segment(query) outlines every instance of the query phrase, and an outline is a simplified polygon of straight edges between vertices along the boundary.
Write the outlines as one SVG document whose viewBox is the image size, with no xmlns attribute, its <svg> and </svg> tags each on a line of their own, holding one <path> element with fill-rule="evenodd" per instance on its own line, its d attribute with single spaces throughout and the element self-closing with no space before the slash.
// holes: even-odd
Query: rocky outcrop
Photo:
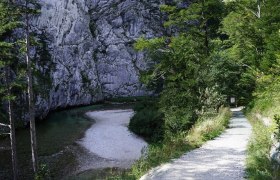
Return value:
<svg viewBox="0 0 280 180">
<path fill-rule="evenodd" d="M 93 57 L 96 63 L 101 87 L 105 97 L 118 96 L 132 96 L 145 94 L 145 89 L 139 82 L 139 71 L 145 68 L 145 64 L 143 61 L 144 54 L 140 53 L 136 53 L 133 48 L 133 44 L 137 38 L 141 36 L 150 37 L 159 36 L 162 31 L 161 21 L 162 21 L 159 11 L 159 1 L 155 0 L 154 1 L 148 0 L 143 1 L 125 0 L 93 1 L 88 0 L 87 3 L 89 8 L 90 22 L 90 27 L 94 40 L 94 48 Z"/>
<path fill-rule="evenodd" d="M 273 161 L 277 163 L 278 167 L 277 167 L 279 170 L 280 166 L 280 143 L 278 138 L 277 140 L 277 138 L 273 136 L 272 139 L 272 147 L 270 151 L 270 157 Z"/>
<path fill-rule="evenodd" d="M 44 116 L 50 110 L 70 106 L 82 105 L 89 104 L 107 98 L 119 96 L 135 96 L 144 95 L 148 93 L 145 88 L 139 81 L 139 72 L 147 67 L 144 61 L 145 55 L 134 51 L 133 44 L 137 38 L 142 36 L 150 38 L 156 36 L 160 36 L 163 31 L 162 22 L 162 16 L 159 10 L 160 1 L 156 0 L 141 0 L 141 1 L 129 0 L 40 0 L 41 8 L 41 14 L 33 20 L 33 26 L 37 33 L 44 36 L 47 47 L 46 49 L 50 55 L 51 66 L 39 67 L 40 70 L 48 69 L 48 74 L 51 84 L 45 95 L 38 95 L 37 102 L 38 115 Z"/>
</svg>

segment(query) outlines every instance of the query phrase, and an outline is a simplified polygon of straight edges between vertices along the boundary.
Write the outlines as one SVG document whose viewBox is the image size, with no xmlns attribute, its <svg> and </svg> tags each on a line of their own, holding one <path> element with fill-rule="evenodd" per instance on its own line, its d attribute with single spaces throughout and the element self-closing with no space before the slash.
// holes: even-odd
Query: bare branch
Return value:
<svg viewBox="0 0 280 180">
<path fill-rule="evenodd" d="M 0 133 L 0 135 L 10 135 L 10 133 Z"/>
<path fill-rule="evenodd" d="M 10 125 L 6 124 L 0 123 L 0 127 L 1 126 L 9 127 L 10 129 Z"/>
<path fill-rule="evenodd" d="M 7 150 L 11 150 L 11 148 L 9 147 L 0 147 L 0 151 Z"/>
</svg>

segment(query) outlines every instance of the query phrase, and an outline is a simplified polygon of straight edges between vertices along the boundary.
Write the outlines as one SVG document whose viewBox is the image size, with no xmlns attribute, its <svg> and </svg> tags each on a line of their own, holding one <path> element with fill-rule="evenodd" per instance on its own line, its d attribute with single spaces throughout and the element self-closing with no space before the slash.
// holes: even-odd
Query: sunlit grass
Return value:
<svg viewBox="0 0 280 180">
<path fill-rule="evenodd" d="M 248 146 L 247 153 L 246 165 L 247 169 L 246 168 L 248 180 L 249 179 L 272 179 L 273 175 L 273 167 L 271 162 L 269 158 L 269 152 L 272 145 L 271 136 L 271 131 L 266 127 L 261 122 L 257 120 L 252 116 L 250 117 L 249 118 L 251 123 L 253 127 L 253 132 L 250 139 Z"/>
</svg>

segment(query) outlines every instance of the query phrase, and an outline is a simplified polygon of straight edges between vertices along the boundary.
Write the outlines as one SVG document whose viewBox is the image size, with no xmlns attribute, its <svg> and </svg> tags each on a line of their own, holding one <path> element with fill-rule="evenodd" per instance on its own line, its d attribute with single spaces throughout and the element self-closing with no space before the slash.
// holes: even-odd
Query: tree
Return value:
<svg viewBox="0 0 280 180">
<path fill-rule="evenodd" d="M 30 17 L 28 16 L 36 14 L 37 10 L 36 7 L 39 5 L 33 0 L 25 0 L 24 10 L 25 20 L 25 43 L 26 47 L 25 52 L 27 68 L 27 86 L 28 98 L 29 114 L 30 130 L 31 140 L 32 160 L 33 164 L 33 168 L 35 175 L 38 171 L 38 162 L 37 143 L 36 135 L 35 114 L 35 108 L 34 99 L 33 84 L 32 65 L 30 53 Z"/>
<path fill-rule="evenodd" d="M 263 75 L 269 75 L 274 71 L 274 67 L 277 62 L 277 54 L 280 49 L 279 31 L 280 27 L 279 18 L 280 20 L 279 1 L 275 0 L 266 1 L 244 0 L 227 2 L 227 6 L 230 10 L 230 13 L 224 18 L 222 31 L 228 36 L 228 39 L 223 42 L 222 49 L 223 56 L 233 63 L 241 67 L 239 72 L 236 72 L 241 76 L 237 82 L 239 86 L 234 89 L 238 92 L 243 88 L 242 96 L 247 102 L 251 100 L 252 96 L 252 93 L 259 84 L 257 82 Z"/>
<path fill-rule="evenodd" d="M 18 178 L 17 155 L 16 148 L 15 127 L 14 123 L 13 106 L 13 101 L 15 97 L 12 92 L 12 89 L 15 85 L 12 78 L 11 74 L 11 70 L 10 66 L 15 62 L 13 61 L 17 58 L 14 55 L 15 43 L 11 37 L 11 33 L 12 33 L 14 29 L 19 27 L 18 10 L 12 7 L 12 5 L 7 1 L 1 1 L 0 4 L 0 67 L 3 67 L 3 72 L 1 72 L 1 78 L 4 78 L 5 85 L 0 87 L 0 93 L 3 94 L 2 99 L 7 102 L 9 125 L 1 124 L 3 126 L 7 126 L 10 130 L 11 151 L 14 180 Z"/>
<path fill-rule="evenodd" d="M 141 38 L 135 45 L 136 49 L 148 52 L 151 58 L 154 62 L 154 66 L 143 73 L 142 80 L 152 87 L 160 86 L 160 101 L 161 110 L 164 114 L 165 118 L 165 126 L 172 133 L 184 130 L 190 127 L 197 118 L 197 116 L 205 106 L 204 102 L 208 96 L 204 96 L 204 101 L 201 100 L 202 94 L 209 90 L 209 86 L 214 86 L 216 85 L 212 82 L 213 78 L 209 77 L 211 55 L 213 48 L 212 40 L 221 36 L 219 32 L 220 23 L 224 14 L 224 5 L 222 1 L 212 0 L 195 0 L 187 7 L 163 5 L 161 9 L 168 14 L 168 19 L 165 23 L 165 26 L 173 31 L 173 34 L 158 38 L 150 39 Z"/>
</svg>

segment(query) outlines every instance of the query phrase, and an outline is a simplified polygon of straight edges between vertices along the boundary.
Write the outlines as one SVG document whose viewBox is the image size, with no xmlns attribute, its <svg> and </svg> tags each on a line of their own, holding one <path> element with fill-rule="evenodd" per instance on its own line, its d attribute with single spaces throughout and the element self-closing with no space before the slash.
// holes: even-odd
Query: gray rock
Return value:
<svg viewBox="0 0 280 180">
<path fill-rule="evenodd" d="M 158 7 L 163 1 L 153 0 L 145 0 L 141 1 L 127 0 L 40 0 L 42 7 L 40 16 L 33 19 L 32 25 L 37 32 L 46 36 L 48 44 L 48 50 L 51 55 L 51 61 L 54 65 L 52 68 L 47 66 L 51 82 L 51 87 L 46 96 L 40 95 L 37 98 L 37 116 L 43 117 L 51 110 L 69 106 L 86 105 L 107 98 L 119 96 L 135 96 L 146 95 L 150 93 L 146 89 L 139 81 L 139 72 L 147 67 L 146 63 L 144 62 L 145 54 L 137 52 L 133 49 L 133 44 L 137 38 L 142 36 L 150 38 L 162 35 L 163 30 L 162 21 L 163 18 Z"/>
<path fill-rule="evenodd" d="M 275 162 L 275 165 L 276 163 L 279 169 L 280 167 L 280 144 L 279 140 L 276 136 L 272 136 L 273 145 L 272 146 L 270 152 L 270 156 L 271 160 Z"/>
</svg>

